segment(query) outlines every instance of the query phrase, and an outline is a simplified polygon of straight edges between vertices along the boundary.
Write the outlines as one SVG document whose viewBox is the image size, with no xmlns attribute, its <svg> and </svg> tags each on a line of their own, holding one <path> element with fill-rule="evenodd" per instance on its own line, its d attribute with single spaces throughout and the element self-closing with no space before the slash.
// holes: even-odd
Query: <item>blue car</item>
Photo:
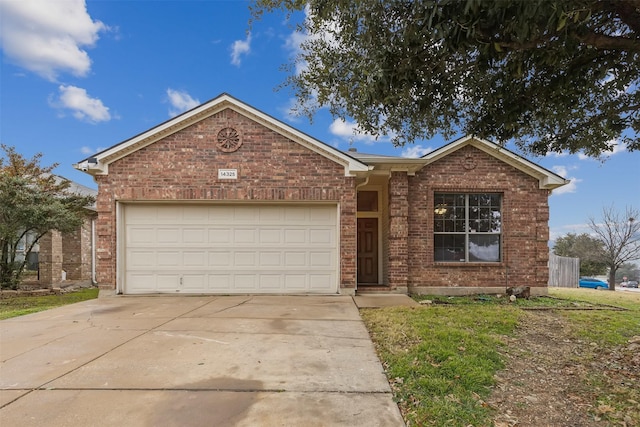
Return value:
<svg viewBox="0 0 640 427">
<path fill-rule="evenodd" d="M 579 287 L 584 288 L 590 288 L 599 290 L 602 289 L 609 289 L 608 285 L 606 282 L 593 278 L 585 277 L 581 277 L 579 280 Z"/>
</svg>

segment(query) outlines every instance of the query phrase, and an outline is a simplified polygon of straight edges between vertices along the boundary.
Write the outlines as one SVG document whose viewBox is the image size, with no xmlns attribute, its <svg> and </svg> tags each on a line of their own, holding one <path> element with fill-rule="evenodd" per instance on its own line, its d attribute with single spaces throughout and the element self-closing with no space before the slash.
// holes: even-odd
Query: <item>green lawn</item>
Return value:
<svg viewBox="0 0 640 427">
<path fill-rule="evenodd" d="M 46 310 L 56 307 L 96 298 L 98 295 L 98 288 L 87 288 L 76 291 L 57 295 L 33 296 L 20 296 L 0 299 L 0 320 L 28 314 Z"/>
<path fill-rule="evenodd" d="M 484 402 L 489 395 L 494 384 L 494 374 L 505 366 L 499 351 L 505 344 L 501 337 L 513 335 L 525 309 L 554 309 L 562 313 L 570 322 L 573 334 L 595 343 L 601 354 L 625 342 L 634 335 L 640 335 L 640 294 L 632 294 L 577 289 L 561 290 L 551 289 L 549 298 L 536 298 L 509 303 L 507 299 L 486 296 L 474 297 L 421 297 L 416 299 L 429 299 L 433 303 L 419 308 L 362 309 L 361 314 L 370 332 L 391 384 L 396 399 L 409 425 L 432 426 L 492 426 L 492 411 Z M 633 406 L 638 396 L 634 390 L 627 390 L 619 394 L 611 394 L 612 400 L 624 399 L 617 409 L 624 411 L 626 405 Z M 624 307 L 628 311 L 594 310 L 604 304 Z M 606 387 L 596 371 L 590 386 Z"/>
</svg>

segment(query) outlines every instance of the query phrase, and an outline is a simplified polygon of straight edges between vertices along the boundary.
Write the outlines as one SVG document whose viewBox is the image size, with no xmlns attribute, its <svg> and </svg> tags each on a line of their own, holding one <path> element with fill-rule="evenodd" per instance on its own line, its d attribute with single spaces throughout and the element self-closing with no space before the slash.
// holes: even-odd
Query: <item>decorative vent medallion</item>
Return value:
<svg viewBox="0 0 640 427">
<path fill-rule="evenodd" d="M 242 143 L 239 134 L 237 130 L 233 128 L 228 127 L 220 130 L 217 136 L 217 146 L 220 151 L 228 153 L 235 152 L 241 147 Z"/>
<path fill-rule="evenodd" d="M 475 159 L 473 155 L 471 154 L 466 154 L 463 160 L 462 161 L 462 165 L 464 169 L 468 170 L 472 170 L 476 168 L 477 164 Z"/>
</svg>

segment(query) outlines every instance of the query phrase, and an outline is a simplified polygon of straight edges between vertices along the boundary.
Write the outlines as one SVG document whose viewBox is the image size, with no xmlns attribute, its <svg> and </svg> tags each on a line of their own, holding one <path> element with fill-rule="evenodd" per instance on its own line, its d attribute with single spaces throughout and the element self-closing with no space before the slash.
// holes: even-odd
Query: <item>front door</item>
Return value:
<svg viewBox="0 0 640 427">
<path fill-rule="evenodd" d="M 378 284 L 378 218 L 357 218 L 357 278 L 359 284 Z"/>
</svg>

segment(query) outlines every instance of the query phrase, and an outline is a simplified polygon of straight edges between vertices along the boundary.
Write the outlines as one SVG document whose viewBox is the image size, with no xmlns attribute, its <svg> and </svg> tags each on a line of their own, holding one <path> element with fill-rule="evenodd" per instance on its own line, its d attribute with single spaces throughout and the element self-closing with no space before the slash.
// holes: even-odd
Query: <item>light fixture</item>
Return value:
<svg viewBox="0 0 640 427">
<path fill-rule="evenodd" d="M 445 204 L 439 204 L 435 206 L 434 213 L 437 215 L 444 215 L 447 211 L 447 205 Z"/>
</svg>

